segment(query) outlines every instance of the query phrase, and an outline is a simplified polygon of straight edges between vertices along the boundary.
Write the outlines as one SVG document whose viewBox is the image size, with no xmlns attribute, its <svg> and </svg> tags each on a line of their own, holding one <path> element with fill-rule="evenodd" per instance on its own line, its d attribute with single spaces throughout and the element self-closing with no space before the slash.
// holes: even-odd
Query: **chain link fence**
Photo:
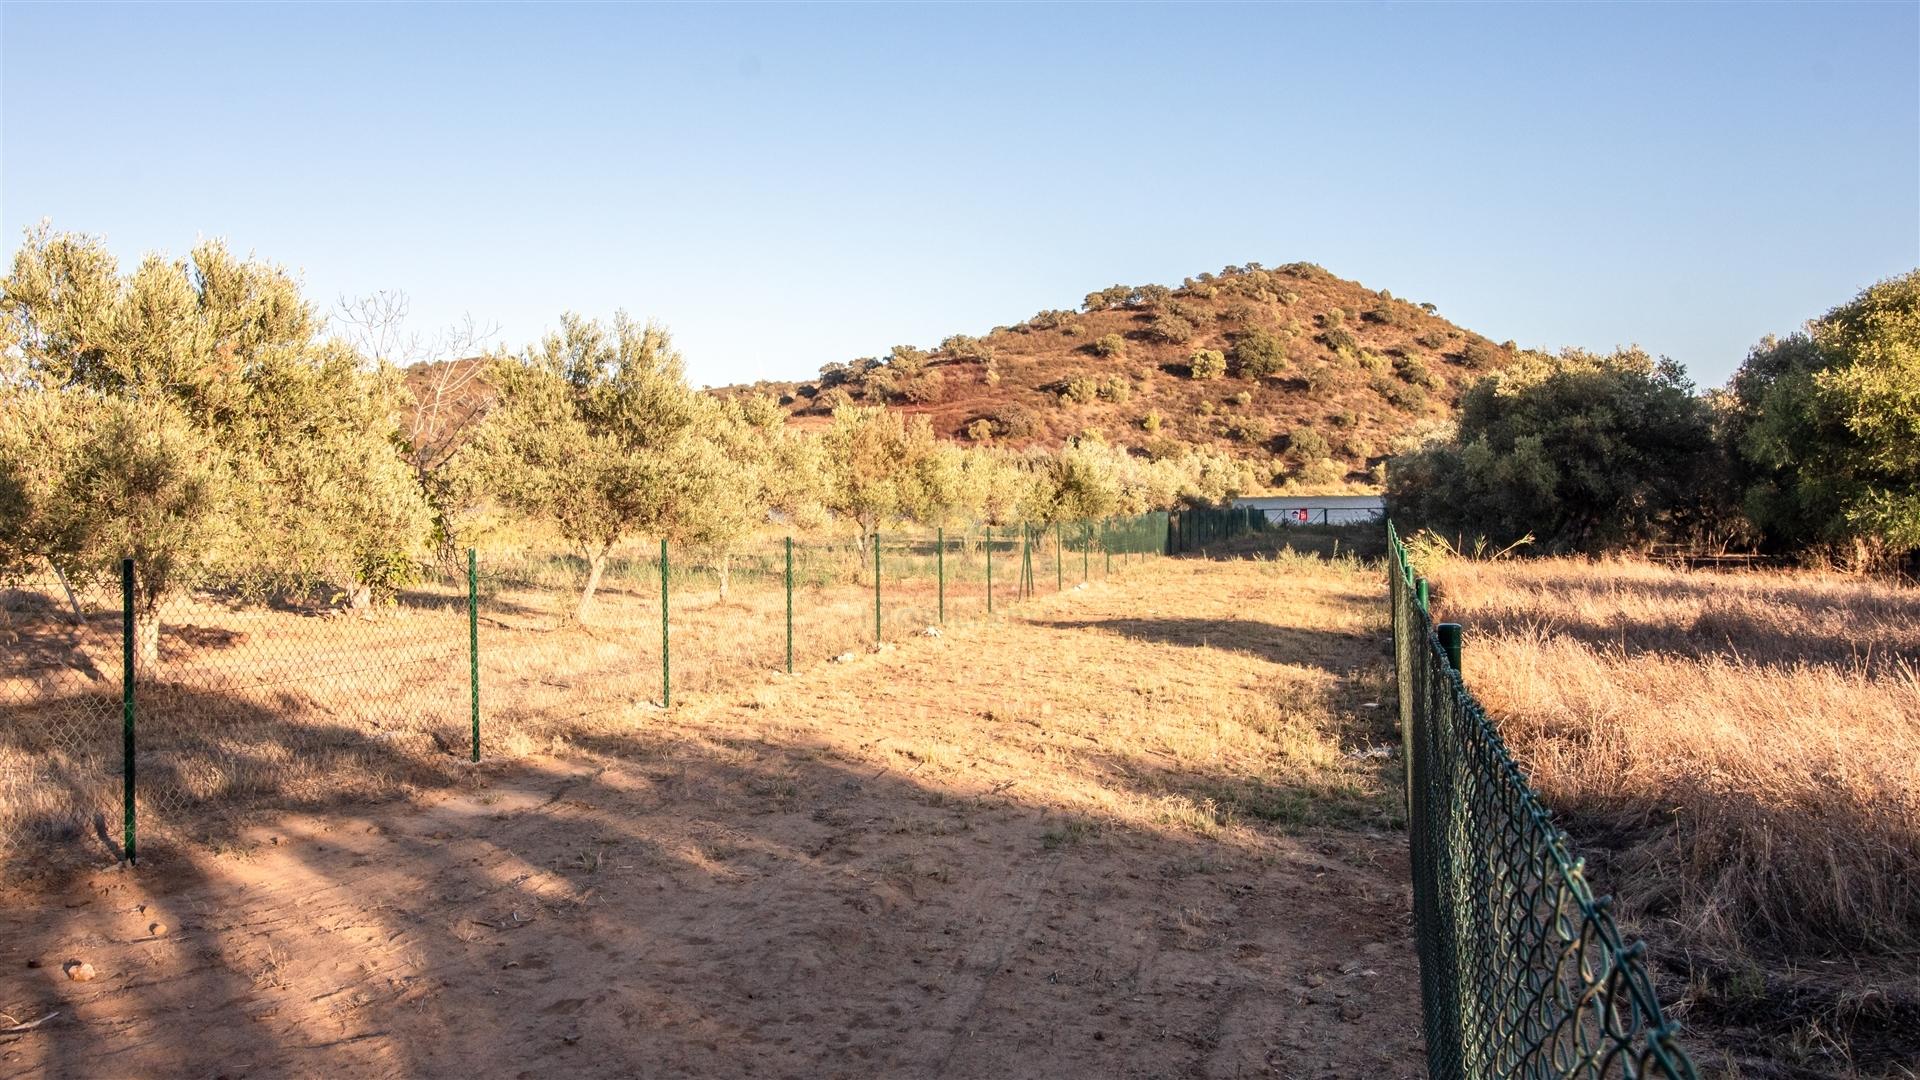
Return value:
<svg viewBox="0 0 1920 1080">
<path fill-rule="evenodd" d="M 1389 522 L 1389 570 L 1397 675 L 1407 775 L 1415 918 L 1430 1076 L 1444 1080 L 1479 1078 L 1695 1078 L 1696 1072 L 1658 1001 L 1639 943 L 1625 944 L 1609 913 L 1609 898 L 1594 896 L 1578 859 L 1460 676 L 1460 627 L 1431 621 L 1425 586 Z"/>
<path fill-rule="evenodd" d="M 219 843 L 260 809 L 321 809 L 418 787 L 459 783 L 480 757 L 512 757 L 540 749 L 547 737 L 632 731 L 633 709 L 667 710 L 685 694 L 713 695 L 986 615 L 1022 600 L 1102 580 L 1137 560 L 1166 553 L 1170 519 L 1164 513 L 1046 527 L 980 527 L 802 542 L 770 535 L 724 551 L 640 543 L 608 552 L 589 593 L 590 563 L 553 545 L 495 543 L 426 574 L 385 602 L 367 604 L 322 590 L 211 583 L 152 602 L 114 577 L 72 582 L 49 563 L 0 574 L 0 862 L 95 858 L 103 844 L 137 856 L 143 836 Z"/>
</svg>

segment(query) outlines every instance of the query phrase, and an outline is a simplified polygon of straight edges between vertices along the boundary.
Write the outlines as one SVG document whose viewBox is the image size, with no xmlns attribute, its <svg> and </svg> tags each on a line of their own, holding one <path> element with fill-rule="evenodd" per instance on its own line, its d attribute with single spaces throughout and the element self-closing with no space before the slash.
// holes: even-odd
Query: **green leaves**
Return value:
<svg viewBox="0 0 1920 1080">
<path fill-rule="evenodd" d="M 1765 340 L 1753 350 L 1732 383 L 1725 428 L 1738 465 L 1745 509 L 1767 544 L 1781 550 L 1819 549 L 1850 559 L 1860 554 L 1869 561 L 1920 548 L 1920 270 L 1873 286 L 1811 325 L 1809 333 Z"/>
</svg>

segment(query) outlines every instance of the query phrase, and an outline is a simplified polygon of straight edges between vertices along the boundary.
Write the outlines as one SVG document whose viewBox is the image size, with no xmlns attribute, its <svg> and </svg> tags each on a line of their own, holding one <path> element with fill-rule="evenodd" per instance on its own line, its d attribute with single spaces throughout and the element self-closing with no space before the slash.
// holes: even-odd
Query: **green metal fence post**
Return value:
<svg viewBox="0 0 1920 1080">
<path fill-rule="evenodd" d="M 1435 632 L 1456 674 L 1461 673 L 1461 654 L 1463 629 L 1461 624 L 1453 623 L 1440 623 L 1435 626 Z"/>
<path fill-rule="evenodd" d="M 134 561 L 126 557 L 122 562 L 123 672 L 122 706 L 123 724 L 123 856 L 130 865 L 137 863 L 136 793 L 135 686 L 136 664 L 135 589 Z"/>
<path fill-rule="evenodd" d="M 1102 523 L 1101 543 L 1104 560 L 1104 576 L 1110 578 L 1112 571 L 1113 521 L 1109 518 Z"/>
<path fill-rule="evenodd" d="M 1423 612 L 1430 612 L 1430 593 L 1428 580 L 1423 577 L 1417 577 L 1415 583 L 1416 601 Z"/>
<path fill-rule="evenodd" d="M 794 576 L 793 565 L 793 540 L 790 534 L 785 539 L 786 646 L 786 671 L 789 675 L 793 674 L 793 581 Z"/>
<path fill-rule="evenodd" d="M 944 528 L 937 528 L 937 569 L 938 591 L 938 621 L 944 624 Z"/>
<path fill-rule="evenodd" d="M 1090 564 L 1091 534 L 1092 526 L 1091 521 L 1082 522 L 1083 583 L 1090 580 Z"/>
<path fill-rule="evenodd" d="M 471 760 L 477 762 L 481 759 L 481 730 L 479 644 L 477 626 L 477 550 L 470 547 L 468 553 L 469 620 L 471 755 Z"/>
<path fill-rule="evenodd" d="M 876 530 L 873 541 L 874 575 L 874 618 L 876 647 L 882 642 L 881 603 L 881 543 L 880 534 Z"/>
<path fill-rule="evenodd" d="M 670 708 L 671 700 L 670 661 L 669 604 L 670 597 L 668 541 L 663 537 L 660 542 L 660 555 L 659 559 L 661 594 L 661 635 L 662 653 L 661 662 L 662 684 L 662 708 Z"/>
</svg>

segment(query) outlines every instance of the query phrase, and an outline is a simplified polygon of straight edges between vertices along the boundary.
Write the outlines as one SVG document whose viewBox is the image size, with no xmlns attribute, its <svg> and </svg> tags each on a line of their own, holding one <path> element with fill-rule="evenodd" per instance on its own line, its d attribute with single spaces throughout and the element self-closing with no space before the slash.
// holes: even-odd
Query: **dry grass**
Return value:
<svg viewBox="0 0 1920 1080">
<path fill-rule="evenodd" d="M 1698 1006 L 1794 1015 L 1797 1033 L 1822 1024 L 1842 1030 L 1808 1057 L 1874 1059 L 1871 1045 L 1851 1046 L 1844 1030 L 1855 1021 L 1920 1022 L 1920 996 L 1911 972 L 1920 940 L 1920 592 L 1855 579 L 1818 574 L 1686 572 L 1638 562 L 1559 560 L 1480 562 L 1455 559 L 1427 569 L 1436 583 L 1436 614 L 1467 626 L 1466 675 L 1543 795 L 1588 850 L 1602 856 L 1598 876 L 1616 893 L 1625 916 L 1698 980 Z M 1888 1054 L 1920 1052 L 1911 1033 Z M 1855 1075 L 1847 1072 L 1760 1073 L 1749 1075 Z"/>
</svg>

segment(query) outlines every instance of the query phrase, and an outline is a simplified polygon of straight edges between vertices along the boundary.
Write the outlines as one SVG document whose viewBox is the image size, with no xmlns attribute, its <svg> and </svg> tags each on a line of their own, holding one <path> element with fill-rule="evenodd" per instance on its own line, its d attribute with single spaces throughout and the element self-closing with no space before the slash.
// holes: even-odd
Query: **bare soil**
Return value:
<svg viewBox="0 0 1920 1080">
<path fill-rule="evenodd" d="M 1396 816 L 1378 576 L 1361 568 L 1310 577 L 1269 561 L 1168 561 L 976 623 L 663 711 L 642 703 L 516 760 L 485 763 L 453 788 L 254 821 L 215 848 L 179 841 L 150 851 L 136 870 L 103 868 L 54 887 L 0 889 L 0 1028 L 59 1015 L 27 1033 L 0 1037 L 0 1076 L 1413 1077 L 1423 1074 L 1404 844 Z M 69 980 L 68 961 L 91 963 L 96 979 Z"/>
</svg>

